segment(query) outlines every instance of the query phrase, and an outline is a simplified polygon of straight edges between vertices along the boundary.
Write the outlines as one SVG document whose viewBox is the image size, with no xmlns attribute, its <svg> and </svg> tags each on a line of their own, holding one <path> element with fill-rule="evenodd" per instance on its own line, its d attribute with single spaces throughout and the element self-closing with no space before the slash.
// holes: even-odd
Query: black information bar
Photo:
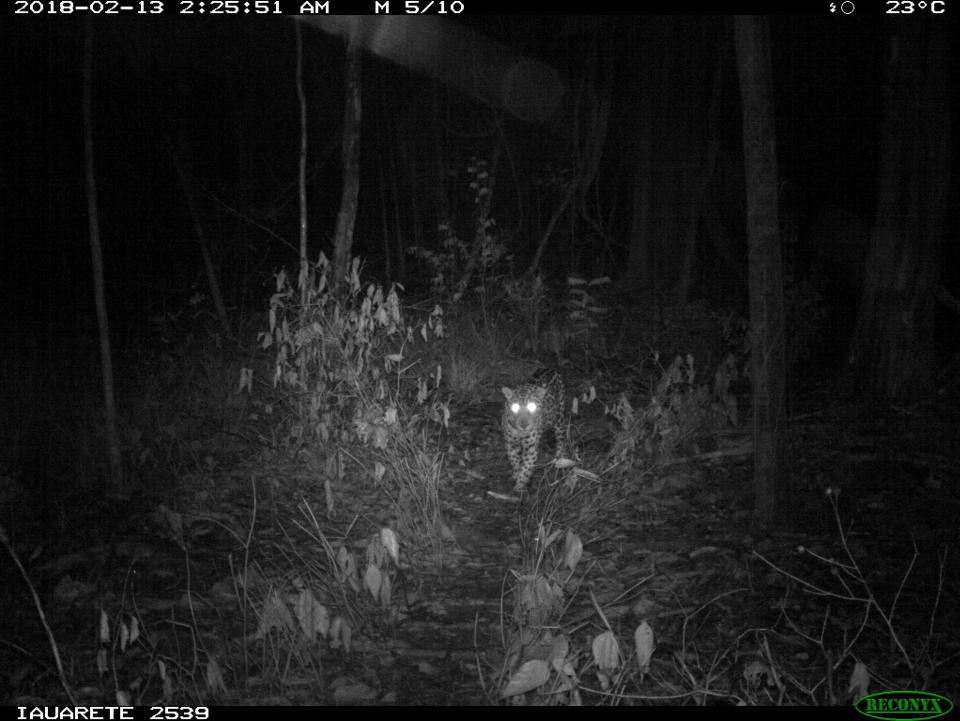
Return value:
<svg viewBox="0 0 960 721">
<path fill-rule="evenodd" d="M 539 0 L 341 0 L 0 0 L 4 14 L 26 16 L 72 15 L 154 15 L 195 17 L 210 16 L 239 16 L 243 17 L 295 15 L 413 15 L 420 14 L 441 16 L 476 15 L 706 15 L 728 15 L 745 14 L 786 16 L 793 15 L 823 16 L 841 22 L 865 15 L 946 14 L 948 0 L 927 0 L 912 2 L 905 0 L 739 0 L 717 0 L 709 4 L 699 0 L 634 0 L 596 0 L 580 5 L 570 2 L 552 3 Z"/>
</svg>

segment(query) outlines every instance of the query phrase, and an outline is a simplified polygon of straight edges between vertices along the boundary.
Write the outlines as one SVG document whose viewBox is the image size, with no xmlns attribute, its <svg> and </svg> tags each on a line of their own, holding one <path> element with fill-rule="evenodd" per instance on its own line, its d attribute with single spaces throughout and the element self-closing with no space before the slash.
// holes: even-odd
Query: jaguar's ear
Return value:
<svg viewBox="0 0 960 721">
<path fill-rule="evenodd" d="M 512 389 L 505 387 L 501 387 L 501 391 L 508 402 L 513 402 L 515 397 L 514 393 Z"/>
<path fill-rule="evenodd" d="M 547 391 L 547 387 L 539 387 L 533 392 L 533 397 L 538 403 L 542 403 Z"/>
</svg>

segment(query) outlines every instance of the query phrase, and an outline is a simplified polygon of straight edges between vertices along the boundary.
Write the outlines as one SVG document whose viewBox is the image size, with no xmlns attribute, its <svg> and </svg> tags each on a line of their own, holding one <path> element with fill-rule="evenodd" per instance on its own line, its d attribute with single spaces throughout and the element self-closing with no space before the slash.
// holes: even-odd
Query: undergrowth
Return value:
<svg viewBox="0 0 960 721">
<path fill-rule="evenodd" d="M 608 583 L 577 530 L 589 528 L 600 534 L 610 506 L 593 493 L 591 517 L 582 516 L 574 527 L 558 521 L 563 514 L 562 486 L 557 485 L 538 506 L 534 532 L 525 536 L 523 566 L 510 572 L 502 601 L 503 663 L 486 669 L 486 686 L 491 701 L 519 705 L 826 705 L 849 704 L 876 690 L 941 691 L 945 672 L 956 667 L 960 651 L 948 641 L 950 611 L 944 607 L 946 556 L 941 550 L 931 593 L 921 596 L 915 575 L 921 557 L 915 544 L 898 579 L 875 558 L 858 557 L 845 530 L 835 490 L 826 492 L 836 526 L 837 547 L 844 561 L 799 546 L 794 561 L 775 562 L 755 551 L 748 567 L 737 566 L 726 587 L 704 602 L 677 596 L 675 609 L 652 602 L 650 585 L 657 585 L 657 568 L 651 565 L 628 582 Z M 906 615 L 901 607 L 921 603 L 924 612 Z M 777 611 L 768 622 L 759 621 L 767 607 Z M 769 589 L 776 589 L 782 596 L 770 606 Z M 690 557 L 709 556 L 712 549 L 702 548 Z"/>
<path fill-rule="evenodd" d="M 125 385 L 122 425 L 128 481 L 153 503 L 149 526 L 183 568 L 172 597 L 158 598 L 171 582 L 166 569 L 148 569 L 146 552 L 116 544 L 98 563 L 115 567 L 122 581 L 111 597 L 83 578 L 68 578 L 42 595 L 32 575 L 43 572 L 23 522 L 0 538 L 30 594 L 54 663 L 39 663 L 36 699 L 52 698 L 51 678 L 71 701 L 134 704 L 235 702 L 250 698 L 355 703 L 397 701 L 374 681 L 386 644 L 409 617 L 409 599 L 440 603 L 421 596 L 425 572 L 449 573 L 489 559 L 469 557 L 444 516 L 465 500 L 451 494 L 448 455 L 470 438 L 456 435 L 456 409 L 468 404 L 486 409 L 501 360 L 520 355 L 567 365 L 584 356 L 574 408 L 604 405 L 602 450 L 582 448 L 542 470 L 538 489 L 516 505 L 516 525 L 497 532 L 520 536 L 521 554 L 503 576 L 498 650 L 477 649 L 477 672 L 490 702 L 523 705 L 638 704 L 820 705 L 846 703 L 879 688 L 933 690 L 957 669 L 947 553 L 941 550 L 933 580 L 914 585 L 925 557 L 914 541 L 899 575 L 852 542 L 834 492 L 828 496 L 836 526 L 834 554 L 807 543 L 791 558 L 710 543 L 689 550 L 673 537 L 654 550 L 662 518 L 684 493 L 703 494 L 698 473 L 671 469 L 745 453 L 724 443 L 743 426 L 740 392 L 746 362 L 740 321 L 712 330 L 733 340 L 714 355 L 681 352 L 664 368 L 656 352 L 636 357 L 630 384 L 599 372 L 618 342 L 605 328 L 614 307 L 608 278 L 568 278 L 564 289 L 551 287 L 541 276 L 515 276 L 489 213 L 478 212 L 469 244 L 447 227 L 443 250 L 420 256 L 434 268 L 439 303 L 422 309 L 404 305 L 401 287 L 364 282 L 356 260 L 343 287 L 333 283 L 325 257 L 309 269 L 306 288 L 279 271 L 253 347 L 236 351 L 201 310 L 157 316 L 156 336 L 142 348 Z M 19 431 L 16 463 L 3 460 L 0 475 L 15 486 L 33 460 L 68 489 L 46 499 L 61 527 L 78 516 L 70 478 L 97 473 L 91 446 L 101 435 L 92 398 L 83 398 L 71 414 L 53 409 L 37 438 L 66 437 L 61 458 Z M 97 597 L 82 621 L 97 641 L 70 664 L 63 664 L 62 638 L 44 610 Z M 652 541 L 633 558 L 623 554 L 637 545 L 614 520 L 623 515 Z M 517 502 L 497 492 L 507 473 L 483 478 L 486 503 Z M 670 323 L 683 324 L 683 311 L 664 308 L 658 341 L 671 348 Z M 27 424 L 25 407 L 0 414 L 5 433 Z M 23 402 L 43 399 L 40 386 L 23 386 Z M 83 662 L 96 683 L 77 683 Z M 457 485 L 472 503 L 484 491 Z"/>
</svg>

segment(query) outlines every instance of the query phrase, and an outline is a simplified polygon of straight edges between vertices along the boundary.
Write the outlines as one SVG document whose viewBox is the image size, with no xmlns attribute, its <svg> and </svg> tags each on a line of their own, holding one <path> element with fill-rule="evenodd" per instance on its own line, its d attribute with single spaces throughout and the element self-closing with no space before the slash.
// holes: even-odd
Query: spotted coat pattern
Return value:
<svg viewBox="0 0 960 721">
<path fill-rule="evenodd" d="M 523 385 L 512 388 L 505 387 L 501 389 L 505 399 L 501 423 L 507 452 L 513 470 L 514 492 L 521 492 L 525 489 L 537 461 L 541 439 L 546 430 L 553 430 L 556 441 L 556 458 L 563 456 L 566 442 L 566 430 L 564 422 L 564 386 L 562 377 L 557 371 L 550 369 L 540 369 Z"/>
</svg>

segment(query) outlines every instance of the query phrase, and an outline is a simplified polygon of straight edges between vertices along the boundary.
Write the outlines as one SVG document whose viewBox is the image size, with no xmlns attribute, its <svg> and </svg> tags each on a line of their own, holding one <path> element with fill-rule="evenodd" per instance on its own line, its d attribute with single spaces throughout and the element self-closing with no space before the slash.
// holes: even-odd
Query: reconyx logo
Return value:
<svg viewBox="0 0 960 721">
<path fill-rule="evenodd" d="M 891 691 L 872 694 L 859 699 L 854 705 L 859 712 L 874 719 L 921 721 L 925 719 L 933 719 L 946 714 L 953 709 L 953 703 L 945 697 L 933 693 L 904 691 Z"/>
</svg>

